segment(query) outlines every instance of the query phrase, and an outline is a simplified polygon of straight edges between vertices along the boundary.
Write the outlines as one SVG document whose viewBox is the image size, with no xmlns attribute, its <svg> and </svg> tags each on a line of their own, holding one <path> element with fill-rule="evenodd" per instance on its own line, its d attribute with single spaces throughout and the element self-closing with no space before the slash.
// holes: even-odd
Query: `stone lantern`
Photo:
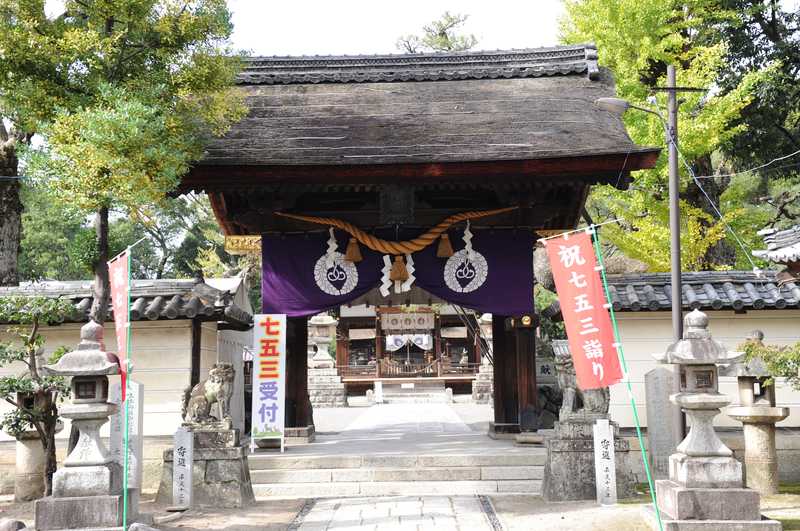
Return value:
<svg viewBox="0 0 800 531">
<path fill-rule="evenodd" d="M 778 466 L 775 437 L 775 424 L 789 416 L 789 409 L 785 407 L 776 407 L 775 384 L 767 381 L 770 376 L 763 361 L 759 358 L 731 366 L 726 374 L 737 377 L 740 400 L 740 405 L 727 408 L 725 412 L 728 416 L 743 423 L 745 446 L 745 471 L 746 485 L 764 495 L 776 494 L 778 490 Z M 753 331 L 747 340 L 760 343 L 763 339 L 763 331 Z"/>
<path fill-rule="evenodd" d="M 36 530 L 118 527 L 122 525 L 122 506 L 121 469 L 114 461 L 100 438 L 99 430 L 117 410 L 117 405 L 108 402 L 108 375 L 118 374 L 119 370 L 117 358 L 104 350 L 102 326 L 91 321 L 81 328 L 81 340 L 76 350 L 66 354 L 54 365 L 43 367 L 42 372 L 51 376 L 71 377 L 72 402 L 59 408 L 61 416 L 70 419 L 79 431 L 79 438 L 75 447 L 66 458 L 63 466 L 53 475 L 53 496 L 36 501 L 35 510 Z"/>
<path fill-rule="evenodd" d="M 661 361 L 678 365 L 680 370 L 680 391 L 669 398 L 686 413 L 691 428 L 688 434 L 669 458 L 669 479 L 655 481 L 658 504 L 666 529 L 675 530 L 723 529 L 729 527 L 739 530 L 780 529 L 780 523 L 761 519 L 759 492 L 743 487 L 741 464 L 733 456 L 733 452 L 717 437 L 712 421 L 731 400 L 718 392 L 718 364 L 730 364 L 738 361 L 744 355 L 730 352 L 719 342 L 713 339 L 708 329 L 708 316 L 695 309 L 684 318 L 684 337 L 668 347 Z"/>
<path fill-rule="evenodd" d="M 335 327 L 337 323 L 336 319 L 327 314 L 316 315 L 309 319 L 309 345 L 314 345 L 317 351 L 309 361 L 309 367 L 314 368 L 335 368 L 335 359 L 329 351 L 329 346 L 332 339 L 335 335 L 335 331 L 332 335 L 331 329 Z"/>
</svg>

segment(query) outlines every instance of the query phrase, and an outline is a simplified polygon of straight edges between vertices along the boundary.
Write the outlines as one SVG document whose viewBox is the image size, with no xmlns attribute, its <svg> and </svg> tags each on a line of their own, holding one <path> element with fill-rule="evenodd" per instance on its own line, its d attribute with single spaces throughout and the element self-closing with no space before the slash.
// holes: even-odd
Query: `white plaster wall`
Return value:
<svg viewBox="0 0 800 531">
<path fill-rule="evenodd" d="M 132 328 L 132 360 L 134 365 L 133 378 L 143 384 L 145 390 L 144 417 L 144 431 L 146 436 L 172 435 L 179 424 L 183 391 L 190 384 L 191 325 L 189 320 L 161 321 L 135 321 Z M 79 324 L 65 324 L 57 327 L 45 327 L 40 330 L 45 339 L 45 350 L 48 355 L 58 347 L 64 345 L 75 348 L 79 340 Z M 107 350 L 117 352 L 113 323 L 105 323 L 104 338 Z M 22 364 L 0 368 L 0 375 L 20 374 L 25 368 Z M 216 331 L 213 330 L 207 347 L 216 354 Z M 0 402 L 0 416 L 12 407 Z M 67 424 L 58 437 L 67 437 L 69 433 L 68 420 Z M 0 327 L 0 340 L 6 340 L 6 327 Z M 12 440 L 7 434 L 0 432 L 0 441 Z M 109 377 L 111 384 L 118 382 L 118 376 Z M 108 428 L 107 424 L 103 433 L 107 434 Z"/>
<path fill-rule="evenodd" d="M 642 311 L 638 312 L 620 312 L 616 314 L 625 355 L 628 365 L 635 400 L 642 425 L 646 426 L 648 421 L 646 413 L 644 375 L 656 365 L 653 354 L 664 351 L 672 341 L 671 313 Z M 708 311 L 712 336 L 731 350 L 736 350 L 751 330 L 759 329 L 765 333 L 765 343 L 784 345 L 800 342 L 800 311 L 795 310 L 755 310 L 742 314 L 737 314 L 732 311 Z M 627 427 L 634 425 L 632 410 L 625 384 L 620 383 L 612 387 L 610 412 L 612 419 Z M 778 405 L 792 407 L 790 416 L 777 426 L 800 427 L 800 393 L 779 380 L 776 389 Z M 734 404 L 739 402 L 735 378 L 723 377 L 720 381 L 720 391 L 731 397 Z M 717 424 L 721 426 L 741 426 L 723 415 L 717 416 Z"/>
</svg>

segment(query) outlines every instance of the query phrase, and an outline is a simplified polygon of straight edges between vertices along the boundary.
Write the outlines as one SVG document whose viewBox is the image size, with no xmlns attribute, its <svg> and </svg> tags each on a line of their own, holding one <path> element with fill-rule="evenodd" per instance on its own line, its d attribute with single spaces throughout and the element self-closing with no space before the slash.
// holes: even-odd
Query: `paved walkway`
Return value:
<svg viewBox="0 0 800 531">
<path fill-rule="evenodd" d="M 428 530 L 445 531 L 492 531 L 491 519 L 485 513 L 480 499 L 474 496 L 466 497 L 452 497 L 428 496 L 426 497 L 396 497 L 333 499 L 325 499 L 310 503 L 310 510 L 305 514 L 299 515 L 290 529 L 301 531 L 343 531 L 348 530 L 371 531 L 424 531 Z"/>
<path fill-rule="evenodd" d="M 286 452 L 286 458 L 311 456 L 350 455 L 433 455 L 440 454 L 463 455 L 491 453 L 518 454 L 542 452 L 543 448 L 527 448 L 515 445 L 509 440 L 492 440 L 486 434 L 492 413 L 487 405 L 433 404 L 381 404 L 369 407 L 325 409 L 315 410 L 316 439 L 313 443 L 289 446 Z M 271 450 L 259 450 L 255 453 L 274 454 Z"/>
</svg>

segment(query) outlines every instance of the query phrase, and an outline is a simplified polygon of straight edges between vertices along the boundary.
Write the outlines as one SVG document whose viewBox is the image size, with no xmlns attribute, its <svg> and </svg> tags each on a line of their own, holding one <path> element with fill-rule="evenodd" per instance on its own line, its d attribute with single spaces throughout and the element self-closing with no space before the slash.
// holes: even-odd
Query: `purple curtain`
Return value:
<svg viewBox="0 0 800 531">
<path fill-rule="evenodd" d="M 481 312 L 505 315 L 519 315 L 533 312 L 533 235 L 523 230 L 474 230 L 471 240 L 472 252 L 465 250 L 464 229 L 448 232 L 455 254 L 450 259 L 436 257 L 437 242 L 422 251 L 413 254 L 416 285 L 442 300 Z M 384 264 L 382 255 L 360 246 L 363 261 L 354 264 L 344 261 L 343 257 L 349 237 L 345 232 L 335 231 L 337 246 L 333 254 L 328 250 L 328 232 L 303 235 L 262 235 L 262 309 L 264 313 L 282 313 L 291 316 L 312 315 L 348 303 L 380 285 Z M 394 239 L 410 239 L 416 235 L 403 232 L 397 234 L 392 231 L 378 236 Z"/>
</svg>

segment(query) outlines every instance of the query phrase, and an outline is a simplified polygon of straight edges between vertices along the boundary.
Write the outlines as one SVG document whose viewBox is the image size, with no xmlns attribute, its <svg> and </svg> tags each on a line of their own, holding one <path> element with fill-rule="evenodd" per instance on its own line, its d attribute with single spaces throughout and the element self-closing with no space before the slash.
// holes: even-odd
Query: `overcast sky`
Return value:
<svg viewBox="0 0 800 531">
<path fill-rule="evenodd" d="M 556 45 L 558 41 L 558 19 L 561 12 L 561 0 L 405 0 L 401 2 L 389 2 L 385 0 L 325 0 L 301 1 L 229 0 L 228 4 L 233 13 L 234 30 L 233 43 L 235 47 L 260 55 L 286 55 L 399 53 L 395 46 L 397 38 L 402 35 L 421 32 L 422 26 L 440 17 L 444 11 L 470 15 L 463 31 L 474 34 L 478 39 L 477 49 L 504 49 Z"/>
</svg>

